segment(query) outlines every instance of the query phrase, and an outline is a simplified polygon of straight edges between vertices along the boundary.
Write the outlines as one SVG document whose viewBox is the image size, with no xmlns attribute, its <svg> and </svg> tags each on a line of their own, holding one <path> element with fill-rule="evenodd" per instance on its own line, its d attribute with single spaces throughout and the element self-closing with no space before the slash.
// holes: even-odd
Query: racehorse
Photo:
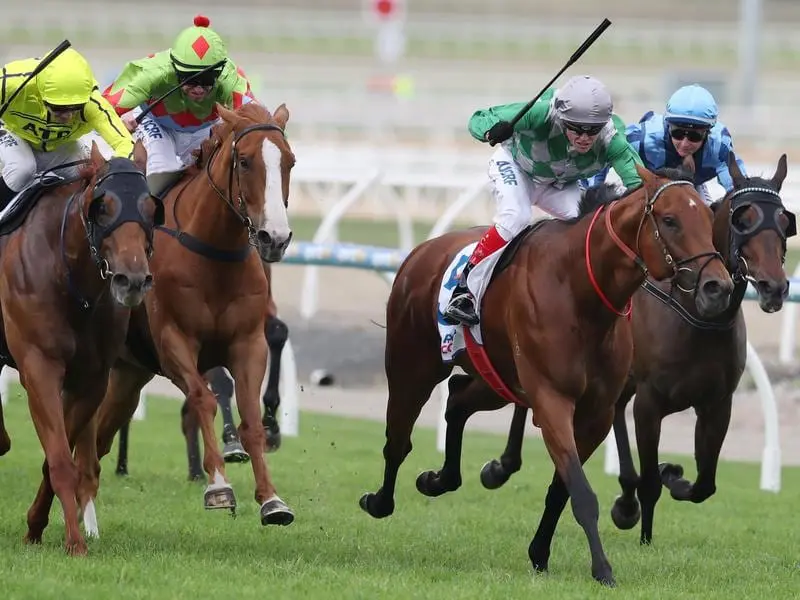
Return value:
<svg viewBox="0 0 800 600">
<path fill-rule="evenodd" d="M 18 212 L 0 226 L 0 273 L 5 284 L 0 289 L 2 363 L 17 369 L 27 394 L 31 417 L 44 452 L 43 479 L 27 517 L 28 528 L 25 541 L 40 544 L 55 493 L 62 505 L 65 524 L 65 549 L 71 555 L 85 555 L 88 547 L 78 525 L 79 510 L 84 511 L 87 533 L 92 533 L 93 503 L 79 491 L 85 475 L 72 460 L 72 447 L 85 432 L 105 393 L 111 366 L 124 345 L 131 309 L 141 303 L 153 281 L 147 261 L 152 251 L 154 225 L 163 222 L 163 205 L 150 196 L 143 170 L 146 161 L 142 144 L 135 144 L 135 161 L 116 157 L 107 162 L 93 143 L 89 160 L 78 177 L 69 179 L 42 177 L 17 200 Z M 2 430 L 0 456 L 9 450 L 10 440 Z"/>
<path fill-rule="evenodd" d="M 262 421 L 266 437 L 267 451 L 277 451 L 281 443 L 281 436 L 278 418 L 278 409 L 280 405 L 279 383 L 282 352 L 288 337 L 288 327 L 277 315 L 277 310 L 272 294 L 271 265 L 264 263 L 264 270 L 267 277 L 269 301 L 265 334 L 269 355 L 269 370 L 267 384 L 262 399 L 264 409 Z M 203 375 L 211 387 L 222 413 L 223 421 L 223 431 L 222 435 L 223 447 L 222 454 L 225 462 L 249 462 L 249 456 L 242 446 L 237 432 L 231 408 L 231 402 L 233 394 L 233 383 L 223 368 L 216 366 Z M 189 474 L 188 478 L 192 481 L 202 480 L 203 476 L 198 435 L 199 431 L 196 422 L 188 422 L 188 404 L 184 401 L 181 408 L 182 428 L 186 439 Z M 128 454 L 130 421 L 122 426 L 119 432 L 118 456 L 115 474 L 128 476 Z"/>
<path fill-rule="evenodd" d="M 642 517 L 641 544 L 651 543 L 654 507 L 660 496 L 662 484 L 670 490 L 673 498 L 700 503 L 715 493 L 717 463 L 730 420 L 733 394 L 744 370 L 746 355 L 746 330 L 741 304 L 749 281 L 755 285 L 761 309 L 768 313 L 779 311 L 790 288 L 783 268 L 787 238 L 796 235 L 795 216 L 784 208 L 779 193 L 787 172 L 786 155 L 781 155 L 773 178 L 743 177 L 731 152 L 728 164 L 735 187 L 714 205 L 714 245 L 722 255 L 736 285 L 730 307 L 714 319 L 699 317 L 686 296 L 672 294 L 668 288 L 650 281 L 634 296 L 632 316 L 634 351 L 633 370 L 617 402 L 614 429 L 620 460 L 620 483 L 622 490 L 611 511 L 613 521 L 621 529 L 631 529 Z M 657 463 L 662 418 L 691 407 L 696 410 L 695 453 L 698 476 L 694 484 L 683 478 L 683 468 L 679 465 Z M 521 466 L 521 451 L 527 408 L 516 407 L 512 420 L 506 448 L 501 457 L 485 464 L 481 472 L 481 482 L 489 489 L 500 488 Z M 635 392 L 634 414 L 642 477 L 637 476 L 633 463 L 624 410 Z"/>
<path fill-rule="evenodd" d="M 217 402 L 201 374 L 216 366 L 225 366 L 234 377 L 237 403 L 241 418 L 239 433 L 245 450 L 249 453 L 256 484 L 255 500 L 259 503 L 262 524 L 290 524 L 295 516 L 275 491 L 263 454 L 266 436 L 260 423 L 259 394 L 267 361 L 267 346 L 264 335 L 268 301 L 268 285 L 261 262 L 280 261 L 291 238 L 287 214 L 290 172 L 296 161 L 283 131 L 290 115 L 284 104 L 273 113 L 253 102 L 232 111 L 216 105 L 221 122 L 212 128 L 211 137 L 202 144 L 197 168 L 192 168 L 164 196 L 168 225 L 158 229 L 151 268 L 157 284 L 141 309 L 133 312 L 126 351 L 112 370 L 109 387 L 96 419 L 97 445 L 81 449 L 81 460 L 93 474 L 93 494 L 99 486 L 99 459 L 108 453 L 117 430 L 130 419 L 138 403 L 140 390 L 156 374 L 164 374 L 185 394 L 189 417 L 199 423 L 204 449 L 203 467 L 209 478 L 204 494 L 205 509 L 236 509 L 236 498 L 226 477 L 223 459 L 215 444 L 214 423 Z"/>
<path fill-rule="evenodd" d="M 675 276 L 679 269 L 693 271 L 697 309 L 705 316 L 717 315 L 727 307 L 733 283 L 711 242 L 711 213 L 688 181 L 675 180 L 637 166 L 643 185 L 587 214 L 593 203 L 605 201 L 611 187 L 585 193 L 580 217 L 569 222 L 547 220 L 533 234 L 520 236 L 501 262 L 509 265 L 497 271 L 482 300 L 481 335 L 490 361 L 511 396 L 532 409 L 556 469 L 545 502 L 545 512 L 528 551 L 535 571 L 547 570 L 552 536 L 567 499 L 571 497 L 574 515 L 588 537 L 594 578 L 607 586 L 616 583 L 598 533 L 598 502 L 581 467 L 610 431 L 615 403 L 625 381 L 633 353 L 629 326 L 618 307 L 625 305 L 648 273 L 660 281 Z M 448 457 L 460 454 L 461 437 L 450 435 L 455 422 L 465 418 L 459 402 L 477 398 L 487 411 L 510 402 L 496 393 L 479 374 L 473 360 L 462 351 L 451 364 L 443 362 L 437 323 L 437 298 L 446 268 L 460 250 L 479 239 L 486 228 L 443 234 L 416 247 L 398 270 L 387 305 L 386 373 L 389 393 L 386 422 L 385 467 L 382 488 L 361 497 L 359 506 L 376 519 L 393 514 L 396 473 L 411 448 L 410 436 L 415 421 L 435 386 L 449 375 L 455 362 L 468 374 L 451 378 L 448 408 Z M 424 495 L 437 496 L 461 483 L 449 479 L 448 465 L 439 473 L 425 472 L 417 480 L 417 487 Z"/>
</svg>

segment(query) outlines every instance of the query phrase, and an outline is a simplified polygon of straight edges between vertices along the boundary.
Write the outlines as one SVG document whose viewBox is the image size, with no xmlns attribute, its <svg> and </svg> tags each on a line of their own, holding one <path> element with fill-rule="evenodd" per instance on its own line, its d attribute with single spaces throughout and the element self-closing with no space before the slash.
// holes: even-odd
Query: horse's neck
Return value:
<svg viewBox="0 0 800 600">
<path fill-rule="evenodd" d="M 100 276 L 100 270 L 91 252 L 86 230 L 81 217 L 84 190 L 72 193 L 64 200 L 64 204 L 59 203 L 63 208 L 54 212 L 58 214 L 58 246 L 55 250 L 57 256 L 56 263 L 62 266 L 66 271 L 64 277 L 68 277 L 74 291 L 80 293 L 85 299 L 90 300 L 99 296 L 104 290 L 106 283 Z M 67 211 L 66 218 L 66 224 L 62 238 L 61 231 L 65 210 Z"/>
<path fill-rule="evenodd" d="M 577 274 L 578 289 L 585 290 L 586 297 L 593 306 L 599 306 L 605 315 L 615 316 L 611 309 L 604 303 L 601 294 L 620 313 L 644 280 L 644 272 L 620 247 L 614 240 L 614 233 L 622 243 L 635 253 L 639 223 L 620 222 L 611 217 L 610 224 L 606 219 L 606 212 L 610 210 L 615 217 L 622 206 L 614 205 L 606 206 L 591 226 L 593 215 L 586 217 L 570 231 L 578 238 L 572 240 L 573 247 L 579 247 L 584 260 L 579 261 L 583 268 Z M 589 249 L 590 265 L 585 264 L 585 247 L 587 233 L 589 237 Z M 593 275 L 596 286 L 592 283 L 589 271 Z M 613 229 L 613 235 L 609 228 L 609 224 Z"/>
<path fill-rule="evenodd" d="M 242 221 L 219 193 L 214 188 L 203 168 L 184 186 L 180 188 L 176 197 L 177 207 L 176 213 L 180 229 L 207 244 L 220 249 L 237 249 L 248 244 L 248 232 Z M 222 194 L 230 195 L 227 177 L 223 178 L 215 174 L 214 182 Z M 235 198 L 227 198 L 232 202 L 237 202 Z"/>
</svg>

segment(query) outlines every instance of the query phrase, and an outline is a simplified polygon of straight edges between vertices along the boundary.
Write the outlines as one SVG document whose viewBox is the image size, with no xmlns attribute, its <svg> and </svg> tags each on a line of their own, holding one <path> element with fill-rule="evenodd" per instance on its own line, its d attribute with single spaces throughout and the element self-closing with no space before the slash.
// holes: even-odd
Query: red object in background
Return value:
<svg viewBox="0 0 800 600">
<path fill-rule="evenodd" d="M 376 0 L 374 4 L 374 8 L 379 17 L 383 18 L 387 18 L 393 13 L 395 8 L 395 4 L 394 0 Z"/>
</svg>

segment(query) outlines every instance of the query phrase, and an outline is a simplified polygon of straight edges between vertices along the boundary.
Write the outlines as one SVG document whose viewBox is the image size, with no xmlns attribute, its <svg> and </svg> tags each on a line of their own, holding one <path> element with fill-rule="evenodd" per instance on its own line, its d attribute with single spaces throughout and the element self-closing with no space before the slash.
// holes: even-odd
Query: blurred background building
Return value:
<svg viewBox="0 0 800 600">
<path fill-rule="evenodd" d="M 102 84 L 110 82 L 125 61 L 167 48 L 180 30 L 199 12 L 210 17 L 212 26 L 228 41 L 231 56 L 251 78 L 257 97 L 270 107 L 286 101 L 292 115 L 288 131 L 298 151 L 298 168 L 353 173 L 345 183 L 372 167 L 409 174 L 441 173 L 471 181 L 484 177 L 489 148 L 471 139 L 465 128 L 469 117 L 478 107 L 529 99 L 555 74 L 586 36 L 607 16 L 614 24 L 581 60 L 561 78 L 587 71 L 603 80 L 613 92 L 617 112 L 629 123 L 651 109 L 662 109 L 669 94 L 682 83 L 699 82 L 711 89 L 721 106 L 721 118 L 733 132 L 737 150 L 749 162 L 773 165 L 781 152 L 789 152 L 797 145 L 800 50 L 800 1 L 791 0 L 673 0 L 665 3 L 617 0 L 595 3 L 584 0 L 247 0 L 212 2 L 207 0 L 33 0 L 5 3 L 0 28 L 0 56 L 8 59 L 43 53 L 66 37 L 90 59 Z M 441 210 L 435 186 L 425 186 L 429 205 Z"/>
</svg>

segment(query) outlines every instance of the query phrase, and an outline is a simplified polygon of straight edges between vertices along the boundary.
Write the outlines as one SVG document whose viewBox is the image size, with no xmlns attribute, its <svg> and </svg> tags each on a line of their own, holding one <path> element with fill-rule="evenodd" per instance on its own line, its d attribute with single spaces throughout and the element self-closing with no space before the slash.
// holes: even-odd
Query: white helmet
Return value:
<svg viewBox="0 0 800 600">
<path fill-rule="evenodd" d="M 613 114 L 613 102 L 610 94 L 604 84 L 594 77 L 583 75 L 573 77 L 554 93 L 554 106 L 557 116 L 563 121 L 576 124 L 597 125 L 607 123 Z"/>
</svg>

